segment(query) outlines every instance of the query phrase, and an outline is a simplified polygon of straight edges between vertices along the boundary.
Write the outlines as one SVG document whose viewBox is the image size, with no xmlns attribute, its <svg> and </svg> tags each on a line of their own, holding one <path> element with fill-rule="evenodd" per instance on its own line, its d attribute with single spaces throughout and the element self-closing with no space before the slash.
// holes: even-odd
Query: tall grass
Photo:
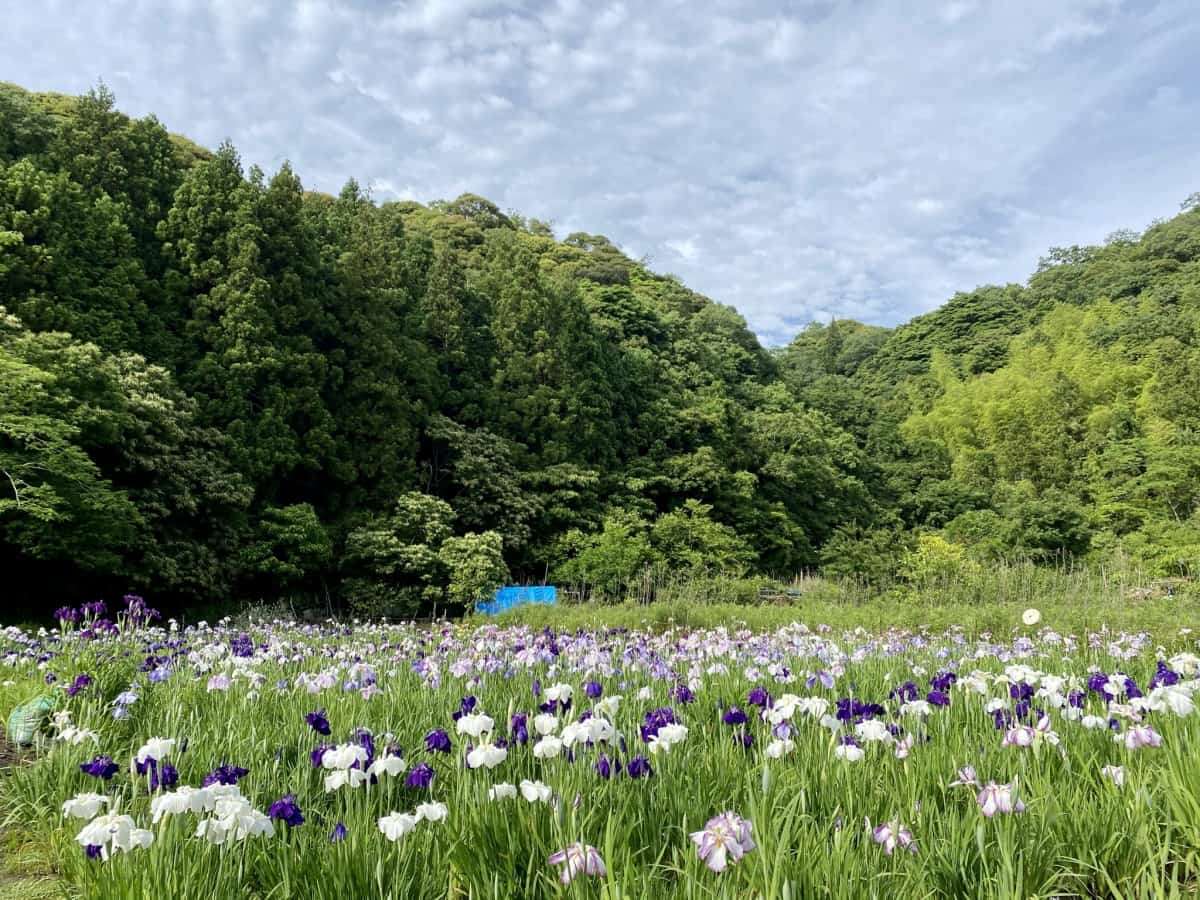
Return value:
<svg viewBox="0 0 1200 900">
<path fill-rule="evenodd" d="M 663 628 L 674 625 L 703 628 L 736 622 L 761 631 L 796 621 L 837 627 L 924 626 L 943 628 L 958 624 L 973 635 L 983 632 L 1006 633 L 1018 624 L 1021 611 L 1032 606 L 1042 611 L 1048 624 L 1065 632 L 1101 629 L 1146 630 L 1167 636 L 1190 624 L 1200 629 L 1200 587 L 1191 582 L 1153 579 L 1123 559 L 1112 565 L 1083 565 L 1067 557 L 1045 565 L 1022 560 L 996 562 L 914 582 L 896 576 L 881 583 L 851 578 L 827 578 L 807 572 L 784 580 L 648 570 L 635 592 L 605 597 L 579 585 L 567 586 L 559 607 L 528 606 L 506 613 L 500 621 L 569 628 L 606 626 Z"/>
</svg>

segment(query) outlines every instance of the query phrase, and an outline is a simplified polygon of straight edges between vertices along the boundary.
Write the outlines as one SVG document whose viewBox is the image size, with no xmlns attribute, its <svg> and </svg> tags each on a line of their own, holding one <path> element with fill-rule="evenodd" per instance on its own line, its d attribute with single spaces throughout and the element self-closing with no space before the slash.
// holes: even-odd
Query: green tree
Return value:
<svg viewBox="0 0 1200 900">
<path fill-rule="evenodd" d="M 258 486 L 258 494 L 265 502 L 304 498 L 303 485 L 333 453 L 333 422 L 322 395 L 328 364 L 318 344 L 327 327 L 316 280 L 317 245 L 304 214 L 301 184 L 286 164 L 267 184 L 256 169 L 244 180 L 236 152 L 226 144 L 212 160 L 202 162 L 188 173 L 160 230 L 168 254 L 191 294 L 191 358 L 183 376 L 185 386 L 199 399 L 203 423 L 219 428 L 231 437 L 238 465 Z"/>
<path fill-rule="evenodd" d="M 410 492 L 399 497 L 390 515 L 374 517 L 348 533 L 343 563 L 346 576 L 345 593 L 352 607 L 365 614 L 411 616 L 426 610 L 443 597 L 448 578 L 439 551 L 451 532 L 454 515 L 450 506 L 440 499 L 416 492 Z"/>
<path fill-rule="evenodd" d="M 111 354 L 61 333 L 33 333 L 7 314 L 0 332 L 0 348 L 10 369 L 0 401 L 0 426 L 8 430 L 8 483 L 13 490 L 10 537 L 28 559 L 66 559 L 89 584 L 98 585 L 107 577 L 122 577 L 125 586 L 196 597 L 227 594 L 234 576 L 233 557 L 250 491 L 226 463 L 223 437 L 196 426 L 193 403 L 176 387 L 168 373 L 131 354 Z"/>
<path fill-rule="evenodd" d="M 4 538 L 1 548 L 9 574 L 49 573 L 48 563 L 73 565 L 92 576 L 117 574 L 125 555 L 133 545 L 141 523 L 137 509 L 125 494 L 113 486 L 80 444 L 80 427 L 63 417 L 54 374 L 31 363 L 11 339 L 20 324 L 0 308 L 0 531 Z"/>
<path fill-rule="evenodd" d="M 327 570 L 333 558 L 332 541 L 311 504 L 295 504 L 287 507 L 269 507 L 261 512 L 253 539 L 242 551 L 241 565 L 244 572 L 267 590 L 282 590 L 286 592 L 311 591 Z"/>
<path fill-rule="evenodd" d="M 15 161 L 24 157 L 34 157 L 43 153 L 54 135 L 54 126 L 48 114 L 40 108 L 32 96 L 19 87 L 0 81 L 0 164 Z"/>
<path fill-rule="evenodd" d="M 134 255 L 134 244 L 115 203 L 105 195 L 92 199 L 64 173 L 43 172 L 26 159 L 8 166 L 0 165 L 0 296 L 26 326 L 41 331 L 66 331 L 86 341 L 93 341 L 108 349 L 134 349 L 147 334 L 148 311 L 139 292 L 144 279 L 140 264 Z"/>
<path fill-rule="evenodd" d="M 712 507 L 690 498 L 680 508 L 664 514 L 655 521 L 651 529 L 651 540 L 656 551 L 671 570 L 682 571 L 743 572 L 752 558 L 752 552 L 744 540 L 731 528 L 713 520 L 710 515 Z"/>
<path fill-rule="evenodd" d="M 601 529 L 588 533 L 575 528 L 563 535 L 557 549 L 560 561 L 554 570 L 556 579 L 583 586 L 606 598 L 619 599 L 658 557 L 651 544 L 648 523 L 628 511 L 614 510 L 605 517 Z"/>
<path fill-rule="evenodd" d="M 321 507 L 328 515 L 345 515 L 362 508 L 383 509 L 399 494 L 414 486 L 421 425 L 437 394 L 433 359 L 422 338 L 417 309 L 408 286 L 405 259 L 406 243 L 403 222 L 394 212 L 377 208 L 362 195 L 355 183 L 348 184 L 337 199 L 309 198 L 305 210 L 322 257 L 313 269 L 328 278 L 325 319 L 309 351 L 325 351 L 322 403 L 330 412 L 329 470 L 338 488 L 322 491 Z"/>
<path fill-rule="evenodd" d="M 510 574 L 502 553 L 503 541 L 497 532 L 468 533 L 458 537 L 448 537 L 442 544 L 437 553 L 448 574 L 447 596 L 453 602 L 471 606 L 476 602 L 489 596 L 510 579 Z"/>
</svg>

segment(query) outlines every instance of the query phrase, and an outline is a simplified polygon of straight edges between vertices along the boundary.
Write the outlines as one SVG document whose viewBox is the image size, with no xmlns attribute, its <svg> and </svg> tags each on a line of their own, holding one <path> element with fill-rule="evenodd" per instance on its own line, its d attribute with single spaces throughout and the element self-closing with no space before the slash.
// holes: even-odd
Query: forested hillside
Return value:
<svg viewBox="0 0 1200 900">
<path fill-rule="evenodd" d="M 848 321 L 810 326 L 779 354 L 780 376 L 800 402 L 825 412 L 852 435 L 871 464 L 867 482 L 877 503 L 873 522 L 848 524 L 822 548 L 827 569 L 876 572 L 896 562 L 886 548 L 911 543 L 915 532 L 933 530 L 977 557 L 1059 558 L 1124 554 L 1156 575 L 1187 575 L 1200 571 L 1200 195 L 1192 195 L 1176 218 L 1154 224 L 1142 234 L 1118 233 L 1100 247 L 1055 248 L 1025 286 L 980 287 L 889 333 Z"/>
<path fill-rule="evenodd" d="M 1187 574 L 1200 555 L 1200 208 L 1100 247 L 1054 251 L 1026 286 L 984 287 L 893 331 L 846 321 L 811 326 L 781 351 L 764 350 L 738 314 L 629 258 L 604 236 L 578 233 L 556 239 L 550 228 L 469 194 L 444 203 L 375 202 L 352 180 L 336 197 L 308 191 L 288 165 L 271 174 L 243 166 L 231 145 L 210 152 L 166 131 L 156 120 L 123 117 L 104 88 L 73 99 L 0 86 L 0 560 L 14 603 L 41 607 L 131 588 L 178 605 L 288 596 L 319 597 L 357 611 L 409 614 L 476 597 L 501 580 L 579 581 L 612 595 L 647 568 L 784 575 L 816 567 L 871 576 L 895 567 L 918 533 L 931 530 L 977 557 L 1131 554 L 1160 574 Z"/>
</svg>

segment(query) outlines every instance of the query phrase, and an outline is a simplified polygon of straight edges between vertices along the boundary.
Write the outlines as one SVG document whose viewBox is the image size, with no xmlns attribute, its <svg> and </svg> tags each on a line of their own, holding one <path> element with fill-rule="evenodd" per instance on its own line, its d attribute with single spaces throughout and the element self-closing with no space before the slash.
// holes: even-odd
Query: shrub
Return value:
<svg viewBox="0 0 1200 900">
<path fill-rule="evenodd" d="M 558 543 L 557 554 L 562 561 L 554 568 L 554 577 L 559 580 L 589 587 L 608 598 L 620 598 L 628 588 L 654 561 L 656 557 L 650 542 L 647 523 L 631 512 L 618 510 L 606 516 L 600 531 L 588 533 L 575 529 L 568 532 Z"/>
<path fill-rule="evenodd" d="M 839 528 L 824 545 L 821 552 L 822 572 L 827 577 L 849 579 L 861 579 L 875 585 L 884 585 L 894 580 L 902 555 L 911 543 L 911 538 L 903 532 L 894 528 L 865 529 L 856 525 Z"/>
<path fill-rule="evenodd" d="M 963 546 L 949 542 L 938 533 L 925 533 L 918 536 L 916 549 L 908 550 L 902 558 L 900 572 L 910 583 L 919 587 L 926 587 L 932 584 L 972 578 L 979 573 L 979 565 L 969 558 Z"/>
<path fill-rule="evenodd" d="M 439 557 L 448 572 L 447 596 L 452 601 L 469 605 L 490 595 L 509 580 L 510 574 L 502 554 L 503 542 L 498 532 L 488 531 L 483 533 L 469 533 L 459 537 L 451 537 L 446 539 L 439 550 Z"/>
</svg>

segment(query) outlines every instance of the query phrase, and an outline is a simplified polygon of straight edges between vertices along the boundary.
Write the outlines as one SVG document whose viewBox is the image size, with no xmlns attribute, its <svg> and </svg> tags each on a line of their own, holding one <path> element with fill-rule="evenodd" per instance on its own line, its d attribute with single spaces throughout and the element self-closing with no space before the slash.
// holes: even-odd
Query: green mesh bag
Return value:
<svg viewBox="0 0 1200 900">
<path fill-rule="evenodd" d="M 25 703 L 14 708 L 7 720 L 7 737 L 10 742 L 21 745 L 27 745 L 32 743 L 35 735 L 42 723 L 56 706 L 56 699 L 50 695 L 41 695 Z"/>
</svg>

